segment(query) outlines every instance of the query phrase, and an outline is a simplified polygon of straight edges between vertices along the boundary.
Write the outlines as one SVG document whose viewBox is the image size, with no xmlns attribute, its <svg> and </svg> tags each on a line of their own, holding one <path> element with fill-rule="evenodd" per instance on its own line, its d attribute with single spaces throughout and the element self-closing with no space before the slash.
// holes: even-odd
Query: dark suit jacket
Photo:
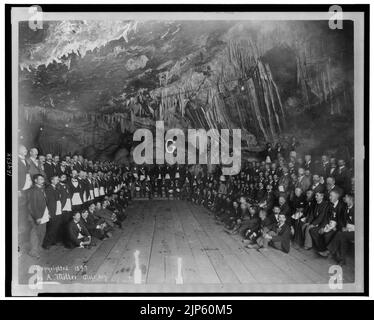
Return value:
<svg viewBox="0 0 374 320">
<path fill-rule="evenodd" d="M 58 186 L 60 194 L 60 199 L 62 208 L 64 208 L 65 205 L 68 198 L 72 199 L 71 198 L 72 196 L 69 187 L 68 188 L 67 184 L 60 183 Z"/>
<path fill-rule="evenodd" d="M 335 220 L 337 223 L 337 228 L 340 232 L 343 227 L 346 227 L 347 222 L 346 209 L 346 204 L 339 200 L 337 206 L 334 208 L 332 203 L 330 203 L 330 219 L 328 220 Z"/>
<path fill-rule="evenodd" d="M 318 227 L 322 227 L 326 225 L 329 219 L 330 208 L 331 208 L 328 202 L 323 200 L 320 204 L 316 203 L 314 209 L 313 215 L 310 218 L 311 224 L 312 224 Z"/>
<path fill-rule="evenodd" d="M 281 244 L 282 251 L 288 253 L 290 250 L 291 230 L 289 225 L 285 223 L 282 226 L 277 228 L 276 233 L 277 235 L 272 237 L 272 241 L 275 242 L 280 242 Z"/>
<path fill-rule="evenodd" d="M 46 198 L 44 190 L 44 188 L 40 188 L 34 185 L 27 192 L 27 207 L 30 214 L 35 221 L 38 219 L 42 218 L 44 212 L 47 205 Z"/>
<path fill-rule="evenodd" d="M 31 176 L 31 178 L 36 174 L 41 174 L 41 171 L 39 169 L 39 164 L 37 161 L 37 166 L 34 162 L 34 161 L 29 158 L 28 160 L 27 158 L 27 161 L 29 165 L 29 172 Z"/>
<path fill-rule="evenodd" d="M 80 222 L 79 222 L 76 224 L 74 220 L 71 220 L 68 226 L 68 232 L 69 244 L 73 246 L 80 246 L 81 241 L 83 241 L 83 239 L 78 239 L 79 232 L 80 234 L 84 236 L 89 236 L 90 234 L 86 227 Z M 79 230 L 79 228 L 77 225 L 78 224 L 81 228 L 81 230 Z"/>
<path fill-rule="evenodd" d="M 344 192 L 348 192 L 350 190 L 351 186 L 351 179 L 349 170 L 345 167 L 344 168 L 340 170 L 338 167 L 337 172 L 335 179 L 336 179 L 336 185 L 338 185 Z"/>
<path fill-rule="evenodd" d="M 50 185 L 46 187 L 45 191 L 48 209 L 51 217 L 52 218 L 56 215 L 57 201 L 61 200 L 60 199 L 60 193 L 57 186 L 55 188 L 51 185 Z"/>
<path fill-rule="evenodd" d="M 45 162 L 44 167 L 44 171 L 48 180 L 48 184 L 50 182 L 49 180 L 54 174 L 54 167 L 52 163 Z"/>
</svg>

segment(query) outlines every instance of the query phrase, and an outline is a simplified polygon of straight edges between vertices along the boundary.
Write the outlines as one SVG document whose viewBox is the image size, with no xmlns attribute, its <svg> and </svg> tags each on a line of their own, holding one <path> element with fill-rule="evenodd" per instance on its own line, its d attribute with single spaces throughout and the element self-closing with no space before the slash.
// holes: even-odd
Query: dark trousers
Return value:
<svg viewBox="0 0 374 320">
<path fill-rule="evenodd" d="M 30 244 L 31 246 L 30 255 L 34 256 L 38 256 L 40 254 L 41 248 L 46 232 L 46 223 L 42 224 L 38 224 L 34 221 L 32 221 L 32 227 L 30 233 Z"/>
<path fill-rule="evenodd" d="M 329 251 L 333 254 L 337 255 L 340 259 L 344 260 L 346 256 L 349 243 L 353 241 L 354 241 L 354 236 L 355 238 L 354 232 L 349 232 L 343 231 L 345 232 L 337 232 L 335 236 L 332 240 L 327 247 Z"/>
<path fill-rule="evenodd" d="M 29 221 L 32 220 L 32 219 L 28 212 L 26 204 L 26 197 L 24 192 L 20 192 L 22 193 L 19 193 L 18 202 L 18 246 L 19 250 L 21 253 L 26 252 L 28 251 L 30 242 L 30 233 L 32 226 L 31 222 Z"/>
<path fill-rule="evenodd" d="M 66 244 L 68 240 L 67 238 L 68 230 L 68 225 L 72 218 L 72 211 L 63 211 L 61 217 L 61 221 L 58 234 L 57 241 L 60 242 L 60 241 Z"/>
<path fill-rule="evenodd" d="M 326 250 L 328 245 L 331 241 L 336 233 L 336 231 L 328 231 L 330 232 L 320 234 L 319 232 L 319 228 L 315 227 L 317 228 L 314 228 L 310 229 L 310 234 L 312 238 L 313 242 L 314 245 L 317 251 L 324 251 Z"/>
<path fill-rule="evenodd" d="M 60 230 L 62 213 L 61 215 L 57 215 L 51 218 L 47 224 L 46 229 L 46 233 L 43 244 L 44 247 L 48 247 L 56 244 L 59 234 Z"/>
</svg>

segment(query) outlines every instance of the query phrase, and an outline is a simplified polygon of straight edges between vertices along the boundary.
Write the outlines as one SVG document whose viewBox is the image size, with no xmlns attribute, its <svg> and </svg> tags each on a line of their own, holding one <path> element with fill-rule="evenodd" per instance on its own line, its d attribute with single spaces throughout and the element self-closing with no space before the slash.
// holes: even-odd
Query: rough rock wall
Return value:
<svg viewBox="0 0 374 320">
<path fill-rule="evenodd" d="M 243 146 L 255 151 L 264 141 L 287 140 L 290 135 L 297 135 L 300 140 L 308 138 L 308 144 L 317 148 L 334 148 L 343 142 L 350 147 L 353 142 L 352 118 L 353 110 L 353 55 L 352 24 L 344 23 L 344 30 L 330 30 L 325 21 L 301 22 L 278 22 L 210 21 L 197 24 L 184 21 L 149 22 L 117 21 L 110 22 L 67 21 L 48 23 L 44 29 L 36 32 L 27 30 L 27 23 L 21 24 L 20 55 L 20 100 L 25 116 L 21 123 L 21 135 L 39 146 L 43 151 L 80 152 L 97 157 L 124 159 L 131 148 L 131 133 L 138 127 L 153 127 L 155 120 L 164 120 L 167 127 L 196 128 L 242 128 Z M 339 134 L 343 128 L 345 135 Z"/>
</svg>

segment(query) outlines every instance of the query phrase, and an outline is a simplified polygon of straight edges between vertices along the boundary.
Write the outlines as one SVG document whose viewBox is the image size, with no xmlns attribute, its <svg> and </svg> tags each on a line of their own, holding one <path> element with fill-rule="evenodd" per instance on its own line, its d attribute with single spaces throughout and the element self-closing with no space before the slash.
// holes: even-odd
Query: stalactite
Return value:
<svg viewBox="0 0 374 320">
<path fill-rule="evenodd" d="M 260 110 L 256 92 L 254 82 L 252 78 L 247 81 L 248 91 L 250 95 L 250 100 L 252 101 L 252 105 L 254 109 L 255 114 L 258 122 L 258 124 L 262 132 L 262 133 L 266 140 L 269 140 L 269 138 L 264 126 Z"/>
</svg>

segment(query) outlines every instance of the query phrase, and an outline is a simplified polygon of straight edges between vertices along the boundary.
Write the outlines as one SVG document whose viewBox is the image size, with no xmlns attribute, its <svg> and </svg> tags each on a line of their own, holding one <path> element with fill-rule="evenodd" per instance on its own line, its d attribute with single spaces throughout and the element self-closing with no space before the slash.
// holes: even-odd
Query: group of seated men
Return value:
<svg viewBox="0 0 374 320">
<path fill-rule="evenodd" d="M 291 241 L 307 250 L 314 247 L 321 256 L 326 257 L 331 254 L 340 264 L 344 264 L 349 245 L 354 239 L 354 182 L 352 169 L 347 167 L 345 161 L 324 155 L 315 160 L 308 154 L 301 158 L 293 150 L 286 156 L 282 147 L 278 144 L 273 148 L 267 144 L 263 161 L 246 161 L 242 166 L 240 173 L 234 176 L 223 176 L 220 165 L 209 171 L 207 165 L 159 165 L 138 167 L 134 165 L 122 166 L 110 162 L 90 161 L 80 156 L 66 156 L 61 162 L 58 156 L 38 156 L 38 151 L 34 148 L 28 153 L 25 147 L 21 146 L 19 152 L 19 195 L 21 212 L 31 223 L 30 242 L 32 247 L 29 254 L 38 257 L 41 247 L 45 249 L 61 241 L 70 246 L 89 246 L 93 244 L 92 237 L 103 239 L 110 236 L 114 226 L 120 226 L 125 217 L 124 210 L 131 199 L 137 197 L 182 199 L 201 205 L 213 212 L 218 223 L 223 225 L 226 232 L 240 235 L 248 248 L 266 250 L 269 245 L 288 253 Z"/>
<path fill-rule="evenodd" d="M 354 238 L 354 182 L 352 169 L 347 167 L 344 160 L 324 155 L 314 161 L 309 153 L 302 158 L 298 157 L 295 151 L 290 152 L 287 161 L 283 153 L 277 153 L 276 150 L 284 150 L 278 145 L 267 153 L 264 161 L 248 161 L 243 165 L 240 174 L 233 176 L 222 176 L 220 166 L 209 173 L 203 166 L 187 166 L 183 165 L 131 168 L 128 177 L 132 183 L 132 195 L 136 197 L 163 198 L 175 198 L 191 201 L 208 209 L 213 212 L 218 223 L 223 225 L 226 232 L 241 235 L 246 246 L 251 249 L 266 250 L 269 244 L 287 253 L 289 252 L 291 242 L 307 250 L 314 247 L 321 256 L 326 257 L 331 254 L 341 265 L 345 263 L 347 251 Z"/>
<path fill-rule="evenodd" d="M 111 236 L 114 228 L 122 228 L 122 223 L 126 217 L 125 210 L 130 200 L 130 195 L 123 187 L 123 183 L 121 167 L 109 162 L 95 162 L 89 161 L 81 156 L 66 157 L 60 162 L 59 157 L 48 154 L 46 156 L 38 155 L 38 150 L 34 147 L 28 152 L 24 146 L 20 146 L 18 157 L 18 176 L 19 242 L 20 251 L 27 252 L 30 256 L 39 259 L 42 250 L 48 250 L 51 246 L 62 244 L 68 247 L 90 247 L 96 245 L 95 239 L 103 240 Z"/>
</svg>

